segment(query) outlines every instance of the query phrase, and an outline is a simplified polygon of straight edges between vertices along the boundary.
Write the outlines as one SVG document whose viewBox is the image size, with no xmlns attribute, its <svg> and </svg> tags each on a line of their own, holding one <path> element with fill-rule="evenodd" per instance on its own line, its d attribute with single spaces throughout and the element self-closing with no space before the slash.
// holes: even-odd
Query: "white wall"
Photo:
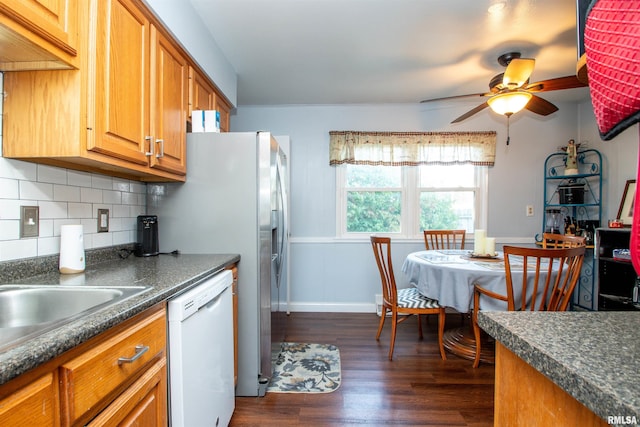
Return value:
<svg viewBox="0 0 640 427">
<path fill-rule="evenodd" d="M 506 119 L 485 111 L 458 125 L 448 125 L 450 121 L 475 105 L 450 103 L 454 106 L 408 105 L 356 105 L 239 107 L 231 119 L 231 129 L 235 131 L 268 130 L 276 134 L 289 134 L 291 141 L 291 311 L 373 311 L 375 293 L 380 293 L 378 276 L 369 242 L 365 240 L 356 242 L 335 239 L 335 169 L 329 165 L 329 130 L 430 131 L 496 130 L 498 135 L 496 163 L 489 171 L 489 205 L 488 235 L 497 237 L 499 243 L 532 243 L 535 235 L 542 229 L 544 159 L 573 138 L 603 152 L 605 183 L 604 192 L 613 193 L 604 197 L 603 218 L 615 217 L 625 180 L 635 177 L 638 140 L 637 126 L 620 135 L 614 142 L 603 143 L 599 137 L 590 105 L 558 104 L 560 110 L 545 119 L 525 111 L 514 117 L 510 124 L 510 145 L 506 146 Z M 407 253 L 424 248 L 421 240 L 394 242 L 394 268 L 399 286 L 405 286 L 406 282 L 400 269 Z M 525 217 L 525 207 L 528 203 L 535 206 L 535 216 Z"/>
</svg>

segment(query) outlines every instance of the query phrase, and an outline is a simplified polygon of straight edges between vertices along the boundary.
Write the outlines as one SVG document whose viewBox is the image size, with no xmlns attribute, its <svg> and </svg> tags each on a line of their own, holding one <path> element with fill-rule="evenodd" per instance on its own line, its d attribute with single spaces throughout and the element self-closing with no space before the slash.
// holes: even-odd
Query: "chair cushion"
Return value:
<svg viewBox="0 0 640 427">
<path fill-rule="evenodd" d="M 438 301 L 424 296 L 414 287 L 409 287 L 411 288 L 399 289 L 397 295 L 397 303 L 398 307 L 407 308 L 419 309 L 420 308 L 440 308 Z"/>
</svg>

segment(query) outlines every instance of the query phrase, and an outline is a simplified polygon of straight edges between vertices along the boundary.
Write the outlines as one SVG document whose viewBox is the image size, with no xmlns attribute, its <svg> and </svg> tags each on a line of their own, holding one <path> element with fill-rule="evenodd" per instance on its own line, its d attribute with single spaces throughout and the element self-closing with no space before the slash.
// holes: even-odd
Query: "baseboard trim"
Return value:
<svg viewBox="0 0 640 427">
<path fill-rule="evenodd" d="M 299 303 L 291 302 L 289 305 L 289 312 L 324 312 L 347 313 L 376 313 L 376 307 L 375 303 Z"/>
</svg>

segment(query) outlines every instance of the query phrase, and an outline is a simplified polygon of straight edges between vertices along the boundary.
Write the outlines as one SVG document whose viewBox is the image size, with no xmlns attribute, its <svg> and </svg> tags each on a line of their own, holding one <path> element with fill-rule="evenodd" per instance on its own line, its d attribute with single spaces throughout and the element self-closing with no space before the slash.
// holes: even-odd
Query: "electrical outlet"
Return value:
<svg viewBox="0 0 640 427">
<path fill-rule="evenodd" d="M 20 225 L 20 238 L 31 237 L 39 237 L 39 206 L 21 206 Z"/>
<path fill-rule="evenodd" d="M 98 209 L 97 220 L 97 230 L 99 233 L 102 232 L 108 232 L 109 230 L 109 209 Z"/>
<path fill-rule="evenodd" d="M 530 217 L 533 216 L 534 216 L 534 209 L 533 205 L 527 205 L 526 208 L 526 216 Z"/>
</svg>

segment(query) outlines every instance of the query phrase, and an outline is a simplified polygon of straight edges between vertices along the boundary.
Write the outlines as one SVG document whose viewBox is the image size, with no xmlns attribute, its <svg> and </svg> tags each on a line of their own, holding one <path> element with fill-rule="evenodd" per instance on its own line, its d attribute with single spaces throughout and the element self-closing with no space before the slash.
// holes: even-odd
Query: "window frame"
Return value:
<svg viewBox="0 0 640 427">
<path fill-rule="evenodd" d="M 401 231 L 397 233 L 385 233 L 375 232 L 376 235 L 408 240 L 423 239 L 423 235 L 419 225 L 419 194 L 428 187 L 418 187 L 419 169 L 414 166 L 401 166 L 401 214 L 400 219 Z M 346 228 L 347 208 L 347 199 L 346 174 L 347 164 L 335 165 L 336 171 L 336 238 L 343 239 L 359 239 L 368 238 L 374 232 L 347 232 Z M 475 185 L 472 189 L 480 195 L 475 200 L 475 214 L 474 229 L 487 229 L 488 195 L 488 166 L 475 166 Z M 362 190 L 375 191 L 396 191 L 398 187 L 388 187 L 382 188 L 368 187 Z M 459 187 L 435 187 L 436 191 L 457 191 Z M 463 191 L 468 191 L 470 187 L 464 187 Z M 473 231 L 467 233 L 467 236 L 473 235 Z M 380 168 L 389 166 L 376 166 Z"/>
</svg>

